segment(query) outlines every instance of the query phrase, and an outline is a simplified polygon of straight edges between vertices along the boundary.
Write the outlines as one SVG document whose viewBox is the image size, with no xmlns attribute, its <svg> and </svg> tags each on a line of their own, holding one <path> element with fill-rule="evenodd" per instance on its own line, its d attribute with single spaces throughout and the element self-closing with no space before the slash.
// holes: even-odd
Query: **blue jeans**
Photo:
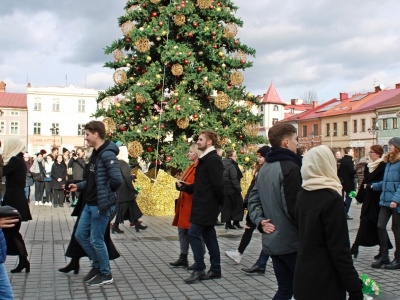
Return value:
<svg viewBox="0 0 400 300">
<path fill-rule="evenodd" d="M 92 263 L 92 268 L 99 268 L 101 273 L 108 276 L 111 272 L 110 269 L 108 251 L 104 239 L 105 232 L 109 225 L 109 219 L 114 207 L 112 207 L 102 212 L 98 212 L 98 206 L 90 206 L 86 204 L 81 214 L 76 232 L 75 237 L 87 254 Z"/>
<path fill-rule="evenodd" d="M 297 257 L 297 253 L 290 253 L 292 254 L 280 255 L 271 255 L 271 257 L 275 274 L 278 284 L 278 290 L 272 300 L 287 300 L 292 298 L 293 294 L 293 281 L 296 262 Z"/>
<path fill-rule="evenodd" d="M 350 191 L 346 192 L 348 191 L 343 191 L 343 192 L 345 196 L 345 205 L 346 203 L 345 209 L 346 215 L 348 215 L 352 201 L 352 198 L 350 197 L 349 196 Z"/>
<path fill-rule="evenodd" d="M 255 264 L 256 265 L 262 268 L 266 268 L 266 265 L 269 258 L 269 254 L 268 256 L 262 249 L 261 252 L 257 261 Z"/>
<path fill-rule="evenodd" d="M 202 237 L 206 245 L 210 255 L 210 262 L 211 264 L 210 271 L 213 271 L 217 273 L 221 273 L 220 257 L 220 253 L 216 233 L 214 226 L 198 225 L 192 223 L 189 229 L 188 234 L 189 242 L 193 252 L 194 256 L 195 264 L 194 271 L 200 271 L 205 270 L 204 255 L 201 237 Z"/>
<path fill-rule="evenodd" d="M 5 299 L 6 300 L 10 299 L 10 300 L 14 299 L 14 297 L 12 289 L 7 272 L 5 268 L 4 263 L 0 263 L 0 295 L 1 299 Z"/>
<path fill-rule="evenodd" d="M 28 200 L 30 196 L 30 186 L 26 186 L 25 189 L 25 195 Z"/>
</svg>

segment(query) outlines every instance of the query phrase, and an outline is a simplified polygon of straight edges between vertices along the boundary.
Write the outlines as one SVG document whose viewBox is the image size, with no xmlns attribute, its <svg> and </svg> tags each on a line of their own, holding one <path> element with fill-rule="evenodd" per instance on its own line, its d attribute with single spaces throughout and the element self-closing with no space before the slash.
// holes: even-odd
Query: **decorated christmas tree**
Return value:
<svg viewBox="0 0 400 300">
<path fill-rule="evenodd" d="M 220 135 L 219 145 L 226 149 L 235 149 L 238 153 L 238 163 L 249 168 L 255 160 L 255 152 L 259 143 L 266 143 L 265 139 L 257 135 L 261 117 L 252 113 L 251 108 L 258 103 L 255 97 L 242 86 L 244 76 L 241 71 L 252 66 L 252 62 L 248 61 L 248 55 L 255 56 L 255 50 L 243 44 L 236 37 L 238 30 L 244 23 L 233 14 L 237 9 L 230 0 L 195 0 L 177 1 L 161 0 L 132 0 L 125 3 L 126 14 L 119 18 L 119 24 L 124 35 L 106 48 L 105 54 L 113 54 L 115 60 L 108 62 L 104 65 L 115 70 L 113 77 L 115 85 L 99 95 L 98 102 L 102 104 L 96 113 L 96 117 L 102 117 L 110 139 L 123 141 L 127 146 L 132 159 L 142 158 L 148 161 L 164 161 L 170 166 L 180 169 L 185 169 L 189 163 L 186 155 L 189 141 L 196 141 L 199 131 L 207 129 L 216 131 Z"/>
</svg>

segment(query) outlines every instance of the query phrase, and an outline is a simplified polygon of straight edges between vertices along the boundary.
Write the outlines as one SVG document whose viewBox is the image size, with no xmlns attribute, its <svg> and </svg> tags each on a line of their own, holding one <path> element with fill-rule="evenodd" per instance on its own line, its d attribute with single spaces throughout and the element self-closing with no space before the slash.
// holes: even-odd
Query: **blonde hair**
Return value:
<svg viewBox="0 0 400 300">
<path fill-rule="evenodd" d="M 202 153 L 202 151 L 198 149 L 198 147 L 196 143 L 195 143 L 190 146 L 190 150 L 196 154 L 199 159 Z"/>
</svg>

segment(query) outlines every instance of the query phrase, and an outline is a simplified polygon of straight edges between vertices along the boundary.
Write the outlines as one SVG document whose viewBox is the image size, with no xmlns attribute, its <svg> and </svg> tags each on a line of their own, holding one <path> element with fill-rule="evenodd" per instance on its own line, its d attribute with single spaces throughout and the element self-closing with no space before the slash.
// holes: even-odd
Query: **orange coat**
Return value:
<svg viewBox="0 0 400 300">
<path fill-rule="evenodd" d="M 177 226 L 180 228 L 189 229 L 191 224 L 189 221 L 191 215 L 192 199 L 193 195 L 185 192 L 180 192 L 176 207 L 175 217 L 172 223 L 173 226 Z M 190 184 L 194 183 L 195 177 L 195 173 L 198 162 L 193 164 L 186 170 L 181 179 L 183 182 Z"/>
</svg>

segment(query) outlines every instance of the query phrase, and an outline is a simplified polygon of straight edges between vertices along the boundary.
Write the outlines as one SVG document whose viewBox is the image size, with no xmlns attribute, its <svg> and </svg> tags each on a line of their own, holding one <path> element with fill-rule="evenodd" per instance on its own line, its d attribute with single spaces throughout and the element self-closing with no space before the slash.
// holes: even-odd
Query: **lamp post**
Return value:
<svg viewBox="0 0 400 300">
<path fill-rule="evenodd" d="M 82 124 L 78 124 L 78 135 L 82 135 L 83 137 L 83 147 L 85 147 L 85 141 L 84 126 Z"/>
<path fill-rule="evenodd" d="M 376 144 L 378 143 L 377 139 L 378 137 L 378 133 L 379 129 L 377 125 L 376 124 L 372 124 L 374 125 L 370 128 L 368 128 L 368 133 L 372 135 L 373 139 L 373 143 L 375 143 L 375 135 L 376 137 Z"/>
<path fill-rule="evenodd" d="M 55 136 L 59 134 L 59 128 L 54 125 L 52 126 L 54 127 L 50 128 L 51 133 L 52 131 L 53 139 L 53 147 L 54 149 L 56 145 L 55 140 L 56 140 Z"/>
</svg>

